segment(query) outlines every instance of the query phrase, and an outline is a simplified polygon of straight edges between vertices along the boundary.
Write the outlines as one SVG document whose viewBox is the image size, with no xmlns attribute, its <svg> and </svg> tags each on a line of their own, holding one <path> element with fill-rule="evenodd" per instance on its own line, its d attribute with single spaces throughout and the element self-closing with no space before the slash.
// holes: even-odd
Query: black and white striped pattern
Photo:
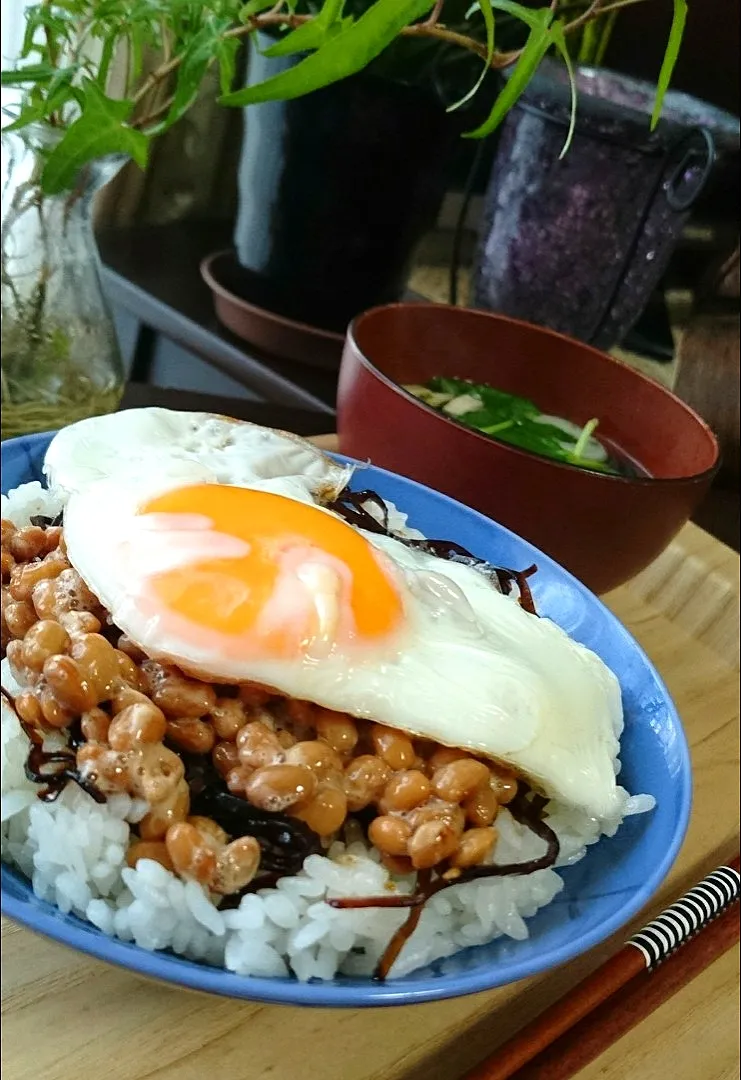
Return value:
<svg viewBox="0 0 741 1080">
<path fill-rule="evenodd" d="M 648 969 L 652 969 L 668 957 L 698 931 L 732 904 L 739 900 L 740 884 L 739 871 L 724 865 L 716 870 L 629 940 L 628 944 L 635 946 L 643 955 Z"/>
</svg>

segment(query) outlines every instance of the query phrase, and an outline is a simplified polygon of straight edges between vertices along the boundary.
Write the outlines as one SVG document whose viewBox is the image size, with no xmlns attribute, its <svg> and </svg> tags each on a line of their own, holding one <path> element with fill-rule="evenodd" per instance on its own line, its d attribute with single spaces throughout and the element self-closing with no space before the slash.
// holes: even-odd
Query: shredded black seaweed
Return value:
<svg viewBox="0 0 741 1080">
<path fill-rule="evenodd" d="M 388 509 L 383 499 L 376 492 L 369 490 L 354 492 L 345 489 L 332 501 L 326 504 L 326 508 L 337 514 L 350 524 L 365 531 L 394 538 L 408 547 L 416 549 L 444 560 L 468 565 L 482 572 L 496 589 L 506 595 L 511 593 L 513 584 L 517 585 L 519 604 L 531 614 L 537 615 L 531 591 L 527 579 L 537 571 L 536 564 L 522 571 L 496 566 L 475 556 L 462 546 L 450 540 L 420 539 L 408 538 L 393 532 L 389 527 Z M 380 511 L 381 521 L 369 511 L 366 504 L 374 506 Z"/>
<path fill-rule="evenodd" d="M 30 517 L 30 524 L 38 527 L 47 528 L 61 526 L 63 522 L 63 513 L 61 512 L 53 518 L 45 515 L 34 515 Z"/>
<path fill-rule="evenodd" d="M 430 898 L 446 888 L 489 877 L 524 876 L 554 866 L 561 849 L 557 835 L 541 818 L 548 800 L 539 794 L 532 795 L 526 785 L 520 784 L 520 790 L 507 808 L 518 823 L 526 826 L 547 844 L 546 852 L 539 858 L 511 864 L 477 866 L 458 872 L 453 870 L 434 877 L 430 870 L 418 873 L 417 887 L 414 893 L 370 897 L 330 898 L 325 902 L 335 909 L 384 908 L 410 908 L 409 917 L 392 938 L 379 962 L 373 977 L 375 981 L 384 981 L 403 947 L 416 928 L 424 906 Z"/>
<path fill-rule="evenodd" d="M 13 697 L 4 688 L 0 688 L 2 695 L 14 711 L 21 727 L 31 744 L 24 766 L 24 771 L 28 780 L 40 786 L 37 795 L 40 801 L 53 802 L 58 798 L 69 782 L 74 782 L 98 803 L 102 804 L 106 802 L 106 795 L 99 790 L 95 784 L 77 770 L 75 749 L 80 744 L 81 736 L 78 724 L 70 729 L 68 736 L 68 745 L 55 751 L 44 751 L 42 733 L 24 721 L 18 716 Z"/>
<path fill-rule="evenodd" d="M 191 797 L 191 813 L 212 818 L 232 837 L 253 836 L 259 841 L 261 849 L 260 868 L 262 872 L 251 890 L 268 886 L 268 878 L 276 880 L 283 876 L 292 876 L 299 872 L 306 857 L 322 850 L 319 836 L 300 820 L 281 814 L 260 810 L 246 800 L 229 792 L 209 758 L 182 755 L 186 765 L 186 775 Z"/>
</svg>

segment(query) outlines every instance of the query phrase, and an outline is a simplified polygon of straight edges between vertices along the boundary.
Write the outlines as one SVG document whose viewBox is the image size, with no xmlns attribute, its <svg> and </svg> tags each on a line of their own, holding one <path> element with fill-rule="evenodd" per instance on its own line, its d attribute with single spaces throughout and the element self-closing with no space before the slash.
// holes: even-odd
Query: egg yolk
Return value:
<svg viewBox="0 0 741 1080">
<path fill-rule="evenodd" d="M 140 506 L 139 515 L 149 516 L 154 528 L 175 547 L 185 521 L 189 551 L 195 541 L 195 558 L 152 574 L 148 582 L 160 605 L 204 630 L 240 638 L 248 649 L 272 656 L 299 656 L 321 640 L 329 646 L 338 641 L 374 641 L 389 635 L 400 625 L 403 614 L 401 597 L 380 556 L 358 532 L 338 518 L 314 506 L 271 493 L 217 484 L 204 484 L 173 490 Z M 226 544 L 227 558 L 218 550 Z"/>
</svg>

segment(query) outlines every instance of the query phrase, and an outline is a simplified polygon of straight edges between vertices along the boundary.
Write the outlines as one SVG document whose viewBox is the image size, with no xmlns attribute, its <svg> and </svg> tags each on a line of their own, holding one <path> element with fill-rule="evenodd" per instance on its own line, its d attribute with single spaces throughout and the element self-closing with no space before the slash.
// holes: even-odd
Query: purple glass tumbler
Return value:
<svg viewBox="0 0 741 1080">
<path fill-rule="evenodd" d="M 547 59 L 503 125 L 488 185 L 473 272 L 473 305 L 539 324 L 607 350 L 620 342 L 639 317 L 664 272 L 694 206 L 730 161 L 738 168 L 739 119 L 684 94 L 668 93 L 658 127 L 651 133 L 649 121 L 656 91 L 652 85 L 602 69 L 577 68 L 578 112 L 573 142 L 561 158 L 570 117 L 570 90 L 564 65 Z"/>
</svg>

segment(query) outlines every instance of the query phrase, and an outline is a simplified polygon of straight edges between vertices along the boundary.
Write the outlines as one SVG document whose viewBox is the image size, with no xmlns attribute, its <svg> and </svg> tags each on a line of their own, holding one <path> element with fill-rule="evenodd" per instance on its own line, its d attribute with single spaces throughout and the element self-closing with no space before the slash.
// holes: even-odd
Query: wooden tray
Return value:
<svg viewBox="0 0 741 1080">
<path fill-rule="evenodd" d="M 330 1011 L 241 1003 L 168 988 L 69 951 L 3 919 L 2 1004 L 4 1022 L 2 1060 L 6 1080 L 76 1080 L 87 1076 L 109 1080 L 368 1080 L 456 1080 L 536 1013 L 560 996 L 621 944 L 626 932 L 559 970 L 501 989 L 457 1000 L 400 1008 Z M 609 606 L 632 631 L 661 671 L 682 715 L 692 749 L 695 783 L 695 803 L 687 839 L 675 866 L 654 902 L 632 925 L 632 930 L 738 850 L 739 687 L 739 556 L 691 524 L 646 572 L 606 598 Z M 738 949 L 729 953 L 579 1074 L 579 1080 L 665 1080 L 730 1080 L 737 1075 Z"/>
</svg>

